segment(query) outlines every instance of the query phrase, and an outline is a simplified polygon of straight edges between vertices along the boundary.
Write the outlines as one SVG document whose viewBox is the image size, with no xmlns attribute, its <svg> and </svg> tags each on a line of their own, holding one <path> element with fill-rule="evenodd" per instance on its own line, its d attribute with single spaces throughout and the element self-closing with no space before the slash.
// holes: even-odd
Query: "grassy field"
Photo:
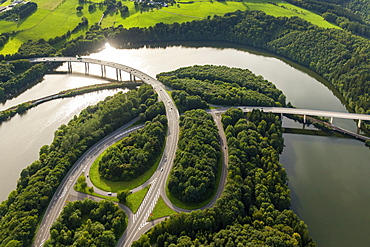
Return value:
<svg viewBox="0 0 370 247">
<path fill-rule="evenodd" d="M 290 4 L 283 3 L 283 1 L 277 0 L 262 0 L 260 1 L 252 0 L 241 2 L 212 2 L 208 1 L 196 2 L 187 4 L 183 3 L 178 4 L 157 10 L 142 13 L 136 12 L 133 6 L 130 7 L 130 15 L 126 18 L 122 19 L 119 15 L 110 16 L 104 19 L 103 23 L 103 27 L 106 27 L 114 25 L 116 26 L 122 24 L 125 28 L 136 27 L 145 27 L 152 26 L 159 22 L 168 23 L 183 22 L 206 18 L 209 16 L 220 15 L 238 10 L 261 10 L 270 15 L 277 16 L 284 16 L 289 17 L 294 16 L 298 16 L 311 22 L 316 25 L 327 28 L 338 28 L 338 27 L 326 21 L 320 16 L 311 12 Z M 278 4 L 278 6 L 268 3 L 269 2 L 274 2 Z"/>
<path fill-rule="evenodd" d="M 102 21 L 102 28 L 121 25 L 127 28 L 134 27 L 148 27 L 160 22 L 166 23 L 183 22 L 202 19 L 215 15 L 220 15 L 238 10 L 261 10 L 273 16 L 298 16 L 319 26 L 329 28 L 338 28 L 338 27 L 325 21 L 322 17 L 314 13 L 286 3 L 280 0 L 250 0 L 242 2 L 212 2 L 203 0 L 188 4 L 184 3 L 180 3 L 169 7 L 142 13 L 136 10 L 133 1 L 123 1 L 122 3 L 129 7 L 129 14 L 123 17 L 119 14 L 113 13 L 108 14 Z M 48 39 L 62 35 L 68 31 L 73 29 L 80 21 L 82 16 L 86 17 L 91 25 L 99 21 L 104 10 L 98 8 L 90 14 L 87 3 L 80 14 L 75 10 L 78 5 L 78 0 L 34 0 L 38 5 L 38 10 L 29 17 L 17 22 L 0 21 L 0 28 L 1 32 L 21 31 L 11 38 L 9 42 L 2 48 L 0 48 L 0 54 L 11 54 L 16 52 L 22 43 L 30 39 L 36 40 L 41 38 Z M 71 39 L 79 35 L 83 34 L 83 31 L 71 36 Z M 268 3 L 269 2 L 276 2 L 278 6 Z M 2 5 L 7 5 L 7 2 Z"/>
<path fill-rule="evenodd" d="M 152 216 L 149 217 L 148 221 L 151 221 L 155 219 L 163 217 L 172 215 L 177 214 L 177 212 L 168 207 L 163 200 L 162 197 L 159 197 L 157 204 L 156 204 L 152 213 Z"/>
<path fill-rule="evenodd" d="M 0 30 L 3 32 L 20 31 L 0 50 L 0 54 L 11 54 L 16 52 L 22 43 L 23 43 L 30 39 L 35 40 L 42 38 L 47 40 L 62 35 L 68 31 L 74 29 L 81 20 L 83 16 L 88 19 L 90 25 L 99 21 L 103 11 L 98 8 L 93 12 L 90 13 L 87 9 L 87 4 L 80 14 L 75 10 L 78 5 L 78 0 L 59 0 L 55 1 L 41 0 L 34 0 L 38 5 L 38 10 L 28 17 L 17 22 L 0 21 Z M 78 34 L 79 35 L 83 34 L 83 32 Z M 73 35 L 72 38 L 76 36 L 77 35 Z"/>
<path fill-rule="evenodd" d="M 133 213 L 136 213 L 144 198 L 150 187 L 151 186 L 148 186 L 143 189 L 135 193 L 131 194 L 127 197 L 127 202 L 124 204 L 126 205 L 131 209 Z"/>
</svg>

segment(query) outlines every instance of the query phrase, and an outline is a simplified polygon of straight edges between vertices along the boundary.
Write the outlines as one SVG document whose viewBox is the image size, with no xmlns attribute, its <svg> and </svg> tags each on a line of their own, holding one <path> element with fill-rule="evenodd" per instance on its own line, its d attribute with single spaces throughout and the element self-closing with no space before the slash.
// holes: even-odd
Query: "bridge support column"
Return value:
<svg viewBox="0 0 370 247">
<path fill-rule="evenodd" d="M 85 74 L 89 74 L 89 63 L 86 63 L 85 61 Z"/>
<path fill-rule="evenodd" d="M 306 124 L 306 115 L 303 115 L 304 119 L 303 120 L 304 124 Z"/>
<path fill-rule="evenodd" d="M 330 124 L 334 123 L 333 122 L 333 117 L 331 117 L 330 120 Z"/>
<path fill-rule="evenodd" d="M 106 66 L 105 65 L 101 65 L 101 67 L 102 77 L 106 77 Z"/>
<path fill-rule="evenodd" d="M 116 69 L 116 73 L 117 81 L 122 81 L 122 80 L 121 70 L 120 69 Z"/>
<path fill-rule="evenodd" d="M 132 82 L 132 74 L 130 72 L 130 82 Z"/>
<path fill-rule="evenodd" d="M 361 119 L 359 119 L 358 122 L 358 126 L 357 126 L 359 130 L 361 127 Z"/>
<path fill-rule="evenodd" d="M 68 63 L 67 61 L 68 73 L 72 73 L 72 64 L 70 61 Z"/>
</svg>

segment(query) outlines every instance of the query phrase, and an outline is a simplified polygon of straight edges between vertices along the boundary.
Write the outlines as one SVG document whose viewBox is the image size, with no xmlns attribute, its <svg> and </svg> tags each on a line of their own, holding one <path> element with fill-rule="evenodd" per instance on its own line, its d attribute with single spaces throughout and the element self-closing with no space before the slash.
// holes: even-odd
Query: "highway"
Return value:
<svg viewBox="0 0 370 247">
<path fill-rule="evenodd" d="M 142 228 L 148 224 L 147 220 L 161 194 L 165 198 L 165 183 L 172 167 L 176 152 L 179 133 L 179 113 L 174 103 L 161 82 L 150 76 L 136 69 L 120 64 L 88 58 L 60 57 L 46 57 L 44 58 L 36 58 L 28 59 L 32 62 L 82 62 L 98 64 L 115 68 L 131 74 L 140 79 L 145 83 L 152 85 L 154 89 L 158 94 L 159 100 L 164 102 L 168 123 L 168 128 L 165 148 L 158 169 L 151 178 L 151 186 L 136 214 L 133 215 L 123 236 L 119 239 L 118 246 L 130 246 L 134 239 L 138 237 L 138 233 Z M 66 202 L 65 197 L 73 190 L 73 186 L 81 172 L 85 171 L 88 167 L 102 151 L 125 136 L 122 133 L 124 126 L 95 145 L 85 153 L 73 167 L 62 182 L 52 199 L 42 221 L 33 246 L 42 246 L 45 241 L 49 238 L 50 227 L 59 215 Z M 118 136 L 118 138 L 113 137 Z"/>
</svg>

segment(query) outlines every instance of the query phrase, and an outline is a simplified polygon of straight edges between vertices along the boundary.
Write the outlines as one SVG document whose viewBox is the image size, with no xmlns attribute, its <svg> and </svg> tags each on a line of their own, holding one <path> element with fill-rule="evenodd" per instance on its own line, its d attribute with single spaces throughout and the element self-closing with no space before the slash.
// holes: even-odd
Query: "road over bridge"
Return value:
<svg viewBox="0 0 370 247">
<path fill-rule="evenodd" d="M 343 112 L 337 112 L 321 110 L 302 109 L 298 108 L 275 107 L 255 106 L 236 106 L 236 108 L 240 108 L 244 112 L 249 112 L 255 109 L 259 109 L 265 112 L 270 112 L 280 114 L 286 114 L 303 115 L 304 123 L 306 123 L 306 116 L 315 116 L 326 117 L 330 118 L 330 123 L 332 124 L 334 118 L 350 119 L 354 120 L 358 120 L 358 128 L 361 128 L 361 121 L 370 121 L 370 115 L 366 114 L 349 113 Z M 370 138 L 365 136 L 354 133 L 344 129 L 337 126 L 332 125 L 334 130 L 350 135 L 363 140 L 370 140 Z M 222 112 L 226 111 L 229 107 L 227 108 L 221 108 L 217 111 Z"/>
<path fill-rule="evenodd" d="M 72 72 L 72 62 L 85 63 L 85 73 L 88 74 L 89 70 L 90 64 L 94 64 L 101 65 L 101 71 L 102 77 L 106 77 L 106 67 L 110 67 L 116 69 L 116 76 L 118 81 L 122 81 L 122 71 L 126 72 L 130 74 L 130 81 L 133 81 L 137 77 L 143 80 L 151 78 L 150 76 L 138 70 L 128 66 L 117 63 L 106 61 L 96 59 L 76 57 L 43 57 L 39 58 L 33 58 L 27 59 L 31 62 L 66 62 L 68 66 L 68 72 Z"/>
</svg>

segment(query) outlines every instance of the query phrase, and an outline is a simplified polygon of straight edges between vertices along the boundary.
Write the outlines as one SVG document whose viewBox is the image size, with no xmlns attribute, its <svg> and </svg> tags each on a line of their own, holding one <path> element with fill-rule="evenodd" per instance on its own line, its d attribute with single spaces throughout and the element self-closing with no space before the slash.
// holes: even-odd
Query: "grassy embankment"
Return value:
<svg viewBox="0 0 370 247">
<path fill-rule="evenodd" d="M 207 1 L 188 3 L 184 2 L 158 10 L 154 10 L 146 12 L 141 12 L 136 10 L 133 2 L 127 1 L 121 2 L 129 8 L 129 14 L 123 17 L 119 14 L 113 13 L 108 14 L 102 21 L 102 28 L 106 27 L 122 25 L 127 28 L 134 27 L 148 27 L 160 22 L 166 23 L 183 22 L 206 18 L 209 16 L 220 15 L 238 10 L 261 10 L 273 16 L 298 16 L 319 26 L 327 28 L 338 28 L 338 27 L 325 21 L 321 16 L 314 13 L 286 3 L 280 0 L 250 0 L 243 2 L 213 2 Z M 1 32 L 21 31 L 12 37 L 8 43 L 2 48 L 0 48 L 0 54 L 12 54 L 16 52 L 22 43 L 30 39 L 36 40 L 43 38 L 46 40 L 62 35 L 68 31 L 73 29 L 81 20 L 82 16 L 86 17 L 91 25 L 99 21 L 103 13 L 103 9 L 96 8 L 96 11 L 88 12 L 88 3 L 80 13 L 75 10 L 79 3 L 74 0 L 34 0 L 38 5 L 38 10 L 28 17 L 17 22 L 0 21 L 0 28 Z M 71 39 L 85 33 L 85 29 L 71 35 Z M 267 2 L 274 2 L 276 5 Z"/>
<path fill-rule="evenodd" d="M 158 201 L 153 210 L 152 214 L 153 215 L 149 217 L 148 221 L 150 221 L 163 217 L 173 215 L 178 213 L 167 206 L 161 196 L 160 198 L 159 196 Z"/>
</svg>

